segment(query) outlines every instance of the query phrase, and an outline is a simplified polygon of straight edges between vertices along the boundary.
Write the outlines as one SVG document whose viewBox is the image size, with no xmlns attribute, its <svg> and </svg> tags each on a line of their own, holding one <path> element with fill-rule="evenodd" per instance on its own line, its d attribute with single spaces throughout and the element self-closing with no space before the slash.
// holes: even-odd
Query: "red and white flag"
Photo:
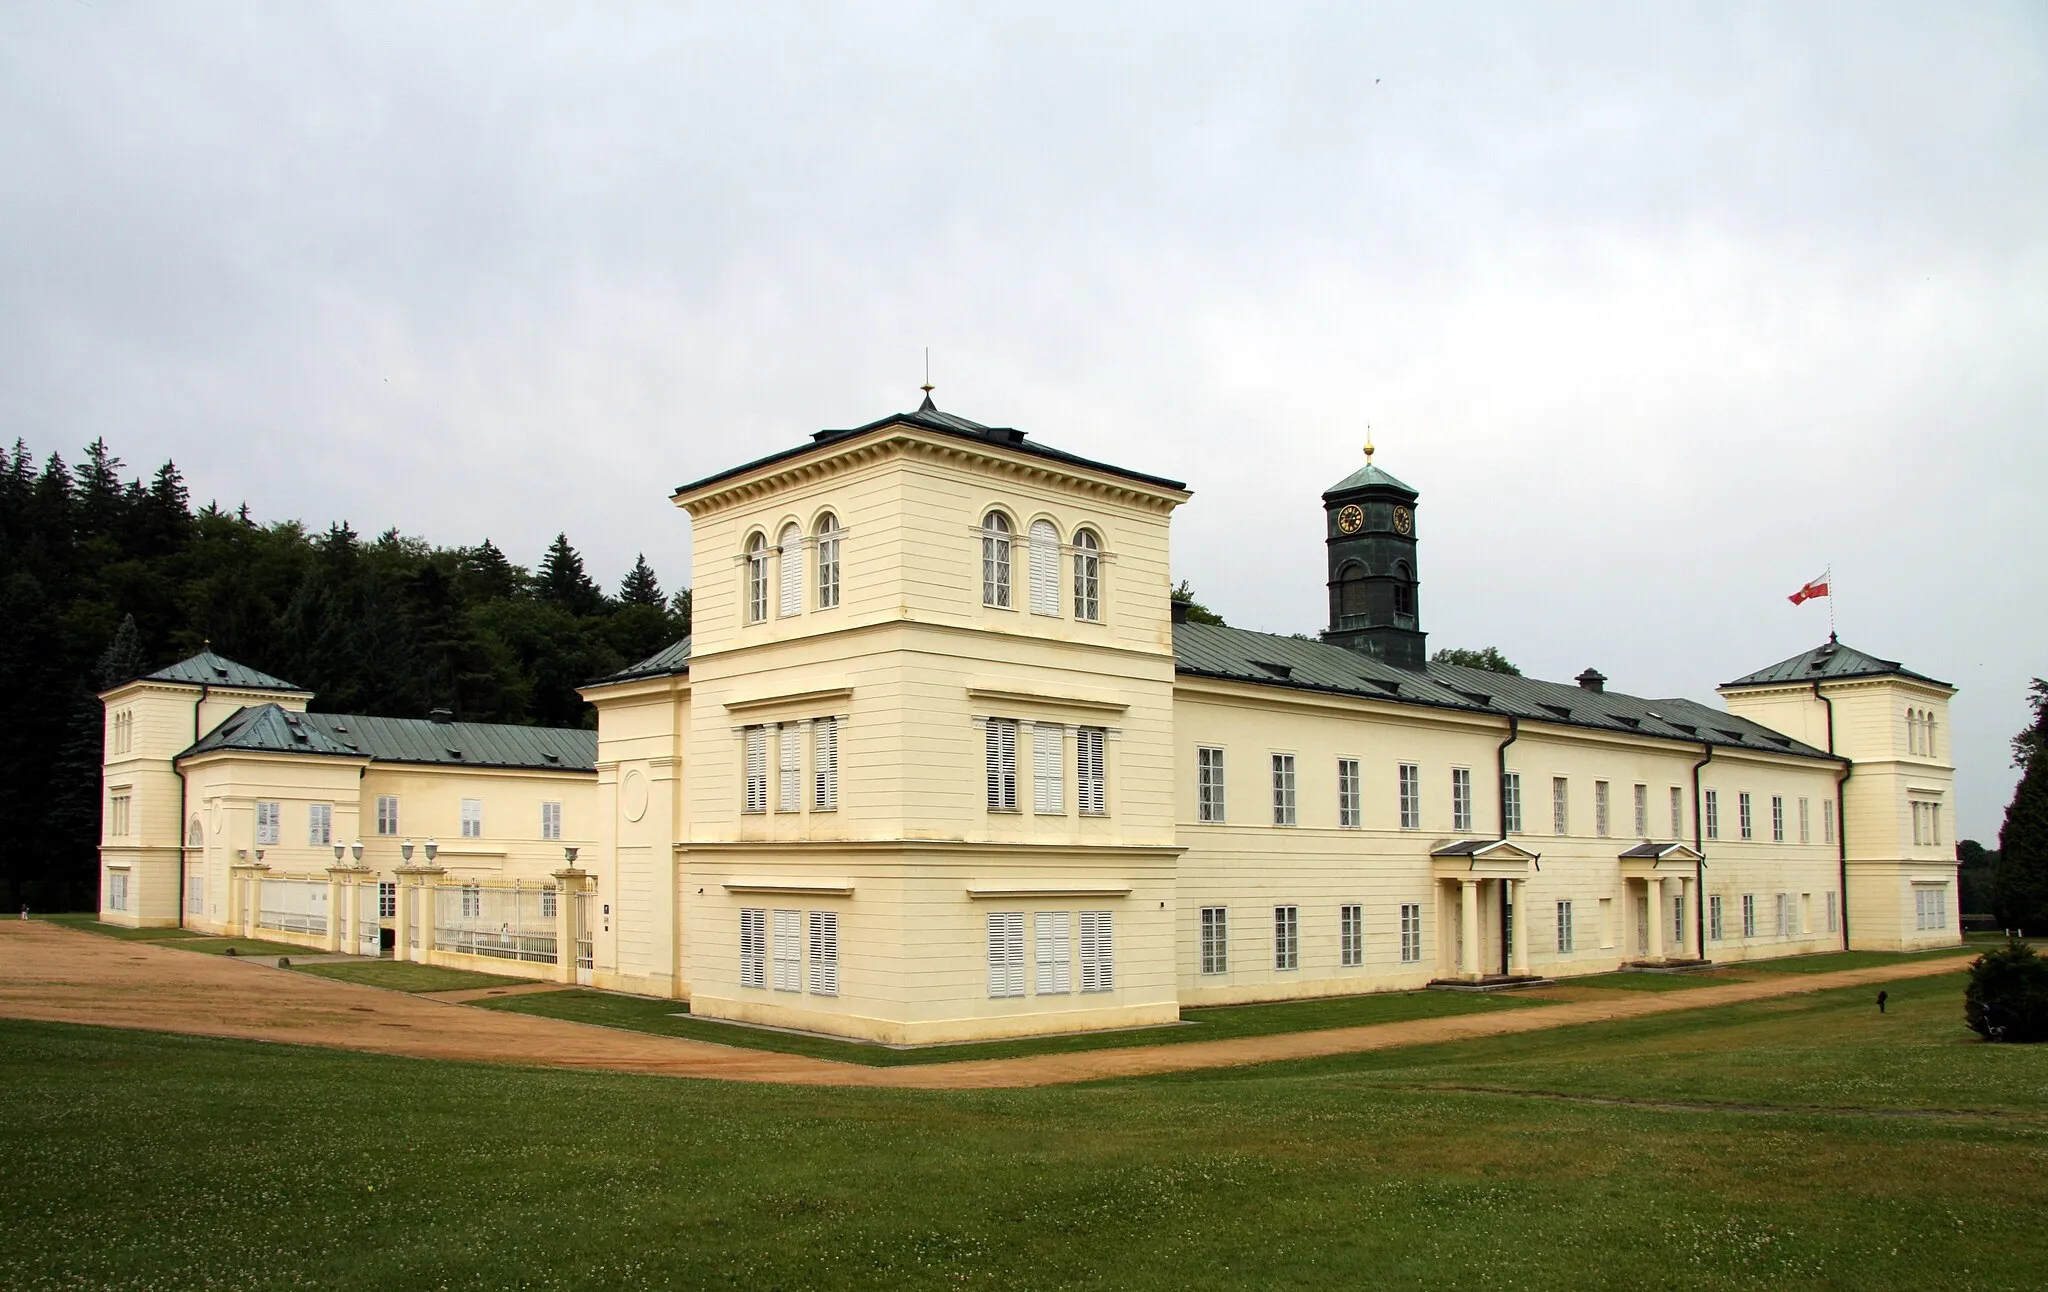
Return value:
<svg viewBox="0 0 2048 1292">
<path fill-rule="evenodd" d="M 1788 598 L 1793 605 L 1797 606 L 1810 599 L 1829 596 L 1829 573 L 1825 572 L 1808 582 Z"/>
</svg>

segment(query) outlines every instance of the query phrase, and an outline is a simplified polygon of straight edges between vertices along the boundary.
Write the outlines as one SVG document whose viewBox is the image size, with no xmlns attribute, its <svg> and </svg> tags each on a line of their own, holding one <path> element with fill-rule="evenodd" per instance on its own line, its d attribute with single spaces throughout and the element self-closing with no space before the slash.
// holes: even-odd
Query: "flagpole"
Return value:
<svg viewBox="0 0 2048 1292">
<path fill-rule="evenodd" d="M 1836 623 L 1836 600 L 1835 585 L 1832 575 L 1832 565 L 1831 562 L 1825 575 L 1828 591 L 1828 598 L 1830 605 L 1830 635 L 1831 641 L 1838 641 Z"/>
</svg>

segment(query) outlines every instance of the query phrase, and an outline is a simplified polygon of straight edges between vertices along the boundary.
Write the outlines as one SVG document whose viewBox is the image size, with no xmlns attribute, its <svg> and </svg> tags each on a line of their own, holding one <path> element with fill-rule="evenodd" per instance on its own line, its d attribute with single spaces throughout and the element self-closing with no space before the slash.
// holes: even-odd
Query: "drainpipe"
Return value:
<svg viewBox="0 0 2048 1292">
<path fill-rule="evenodd" d="M 1519 719 L 1514 715 L 1508 715 L 1509 734 L 1497 749 L 1497 777 L 1499 837 L 1504 841 L 1507 837 L 1506 748 L 1519 738 Z M 1512 963 L 1511 941 L 1512 935 L 1512 920 L 1521 918 L 1521 912 L 1511 912 L 1506 896 L 1507 890 L 1504 881 L 1501 890 L 1502 972 L 1505 976 L 1510 970 Z"/>
<path fill-rule="evenodd" d="M 1692 766 L 1692 778 L 1693 815 L 1695 827 L 1695 851 L 1699 858 L 1696 862 L 1696 942 L 1701 960 L 1706 960 L 1706 918 L 1707 897 L 1704 886 L 1704 839 L 1701 812 L 1702 792 L 1700 782 L 1700 771 L 1713 760 L 1714 750 L 1712 744 L 1703 742 L 1703 758 Z"/>
<path fill-rule="evenodd" d="M 1836 832 L 1838 847 L 1838 884 L 1840 891 L 1840 914 L 1843 951 L 1850 949 L 1849 899 L 1847 888 L 1847 863 L 1845 790 L 1846 782 L 1853 773 L 1853 763 L 1843 759 L 1837 782 L 1837 793 L 1835 799 Z M 1823 694 L 1819 678 L 1812 683 L 1813 696 L 1827 707 L 1827 753 L 1835 755 L 1834 714 L 1832 700 Z"/>
<path fill-rule="evenodd" d="M 175 757 L 172 761 L 173 769 L 180 782 L 179 809 L 177 825 L 178 866 L 177 871 L 178 877 L 175 897 L 178 929 L 185 928 L 186 888 L 186 817 L 188 809 L 188 786 L 186 776 Z M 210 686 L 201 683 L 200 694 L 193 711 L 193 729 L 192 744 L 196 746 L 200 737 L 201 710 L 210 692 Z"/>
</svg>

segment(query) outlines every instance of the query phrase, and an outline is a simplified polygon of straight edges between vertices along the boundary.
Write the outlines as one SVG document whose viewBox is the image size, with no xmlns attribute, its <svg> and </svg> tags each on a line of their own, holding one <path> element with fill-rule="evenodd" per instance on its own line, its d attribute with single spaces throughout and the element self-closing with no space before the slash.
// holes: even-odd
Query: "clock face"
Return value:
<svg viewBox="0 0 2048 1292">
<path fill-rule="evenodd" d="M 1337 524 L 1340 531 L 1345 534 L 1354 534 L 1362 528 L 1364 521 L 1364 515 L 1361 507 L 1356 504 L 1349 504 L 1341 509 L 1337 517 Z"/>
<path fill-rule="evenodd" d="M 1393 513 L 1393 521 L 1396 532 L 1405 536 L 1411 534 L 1413 530 L 1413 519 L 1411 511 L 1406 506 L 1397 506 Z"/>
</svg>

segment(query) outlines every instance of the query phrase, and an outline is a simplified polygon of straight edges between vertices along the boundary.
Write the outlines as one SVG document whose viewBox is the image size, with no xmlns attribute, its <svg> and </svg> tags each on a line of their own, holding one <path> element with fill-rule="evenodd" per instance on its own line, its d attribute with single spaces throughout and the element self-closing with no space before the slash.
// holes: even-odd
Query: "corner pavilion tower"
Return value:
<svg viewBox="0 0 2048 1292">
<path fill-rule="evenodd" d="M 1421 670 L 1426 662 L 1426 634 L 1421 630 L 1419 617 L 1415 514 L 1418 492 L 1372 464 L 1373 446 L 1365 445 L 1366 465 L 1324 493 L 1330 622 L 1321 639 L 1404 669 Z"/>
</svg>

